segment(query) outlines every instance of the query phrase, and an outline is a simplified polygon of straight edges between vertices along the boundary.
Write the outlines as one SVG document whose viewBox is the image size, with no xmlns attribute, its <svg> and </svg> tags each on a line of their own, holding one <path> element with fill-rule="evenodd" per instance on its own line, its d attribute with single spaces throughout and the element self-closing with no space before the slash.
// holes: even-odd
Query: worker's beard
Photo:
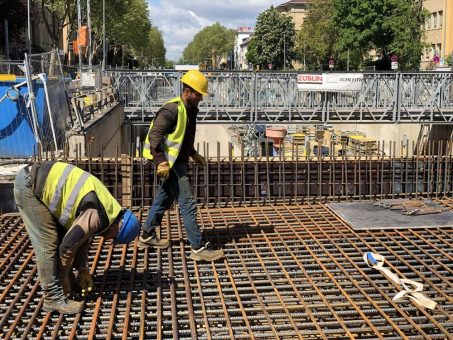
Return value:
<svg viewBox="0 0 453 340">
<path fill-rule="evenodd" d="M 198 103 L 201 101 L 195 96 L 191 95 L 188 97 L 186 101 L 187 106 L 193 108 L 194 108 L 198 107 Z"/>
</svg>

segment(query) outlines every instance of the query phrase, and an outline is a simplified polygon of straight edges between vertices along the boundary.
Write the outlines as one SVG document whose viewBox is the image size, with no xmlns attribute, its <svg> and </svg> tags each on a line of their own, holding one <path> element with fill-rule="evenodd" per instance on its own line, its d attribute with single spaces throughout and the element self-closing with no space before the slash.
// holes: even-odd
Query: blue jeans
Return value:
<svg viewBox="0 0 453 340">
<path fill-rule="evenodd" d="M 45 298 L 49 300 L 58 301 L 64 299 L 64 295 L 58 272 L 59 252 L 59 225 L 46 206 L 37 199 L 33 192 L 33 185 L 31 177 L 29 173 L 29 166 L 20 170 L 17 175 L 15 180 L 14 191 L 15 201 L 34 249 L 38 274 Z"/>
<path fill-rule="evenodd" d="M 160 182 L 157 194 L 150 209 L 143 229 L 150 234 L 154 232 L 156 227 L 160 225 L 166 210 L 170 208 L 174 200 L 177 199 L 184 226 L 186 230 L 189 242 L 193 248 L 199 248 L 202 244 L 202 235 L 196 220 L 197 216 L 197 205 L 192 193 L 190 182 L 187 173 L 187 164 L 185 163 L 176 161 L 171 170 L 169 178 L 165 181 Z"/>
</svg>

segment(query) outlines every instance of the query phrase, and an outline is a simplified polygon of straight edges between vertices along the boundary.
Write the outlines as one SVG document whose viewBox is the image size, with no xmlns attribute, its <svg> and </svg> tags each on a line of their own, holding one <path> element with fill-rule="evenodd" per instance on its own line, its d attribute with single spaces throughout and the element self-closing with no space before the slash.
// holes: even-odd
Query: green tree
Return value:
<svg viewBox="0 0 453 340">
<path fill-rule="evenodd" d="M 62 29 L 72 22 L 77 21 L 77 16 L 76 2 L 69 0 L 41 0 L 40 12 L 40 16 L 43 20 L 47 30 L 47 32 L 51 39 L 52 43 L 52 48 L 58 48 L 61 37 Z M 50 12 L 51 16 L 47 15 L 46 10 Z M 37 5 L 35 2 L 35 6 Z"/>
<path fill-rule="evenodd" d="M 132 56 L 139 58 L 143 56 L 142 50 L 149 44 L 149 36 L 143 32 L 150 32 L 151 26 L 146 0 L 110 0 L 105 2 L 106 8 L 106 35 L 111 49 L 123 48 Z M 91 0 L 92 24 L 93 41 L 94 45 L 93 52 L 95 56 L 100 54 L 102 45 L 102 0 Z"/>
<path fill-rule="evenodd" d="M 393 38 L 388 47 L 389 53 L 399 55 L 399 63 L 403 69 L 413 70 L 419 68 L 422 52 L 425 47 L 423 27 L 428 15 L 427 11 L 422 8 L 422 1 L 406 0 L 400 3 L 393 13 L 392 20 L 388 20 L 387 24 L 392 34 Z"/>
<path fill-rule="evenodd" d="M 229 29 L 218 23 L 205 27 L 195 35 L 193 40 L 187 45 L 183 52 L 183 58 L 185 63 L 200 64 L 206 64 L 216 69 L 218 60 L 218 59 L 227 53 L 233 50 L 235 36 L 235 32 L 233 29 Z"/>
<path fill-rule="evenodd" d="M 295 56 L 295 32 L 294 23 L 291 18 L 279 13 L 272 5 L 269 9 L 259 14 L 254 33 L 248 45 L 246 57 L 249 62 L 255 65 L 259 65 L 261 69 L 267 68 L 269 63 L 276 69 L 282 69 L 286 66 L 289 67 L 291 62 Z"/>
<path fill-rule="evenodd" d="M 334 55 L 334 46 L 337 35 L 332 20 L 332 13 L 334 9 L 333 0 L 314 0 L 309 7 L 309 11 L 297 36 L 296 43 L 296 52 L 306 69 L 311 70 L 320 70 L 326 67 L 328 59 Z"/>
<path fill-rule="evenodd" d="M 137 57 L 143 55 L 139 52 L 149 43 L 149 39 L 147 35 L 142 33 L 150 31 L 151 25 L 146 0 L 110 0 L 105 2 L 106 19 L 105 23 L 106 37 L 109 43 L 109 47 L 115 50 L 124 49 L 131 55 Z M 77 26 L 78 28 L 76 1 L 72 0 L 41 0 L 42 6 L 41 15 L 45 22 L 49 36 L 51 37 L 55 47 L 59 45 L 61 28 L 66 25 L 70 25 L 70 40 L 74 39 L 77 35 Z M 92 51 L 94 60 L 101 59 L 102 55 L 103 0 L 91 0 L 90 5 L 91 13 L 90 17 L 92 30 L 91 34 L 92 44 Z M 87 5 L 86 1 L 81 1 L 82 25 L 87 25 Z M 45 15 L 45 8 L 53 15 L 53 22 Z M 58 29 L 55 35 L 52 29 L 52 25 L 57 25 Z"/>
<path fill-rule="evenodd" d="M 157 27 L 152 27 L 149 31 L 148 36 L 148 40 L 145 46 L 144 44 L 137 52 L 140 54 L 141 61 L 149 67 L 165 66 L 165 57 L 166 51 L 162 34 Z"/>
<path fill-rule="evenodd" d="M 343 59 L 349 49 L 356 55 L 360 55 L 360 64 L 366 63 L 371 51 L 375 51 L 379 59 L 377 65 L 383 68 L 389 68 L 390 56 L 394 54 L 398 54 L 401 68 L 418 68 L 423 45 L 421 41 L 423 32 L 422 27 L 425 21 L 426 15 L 423 9 L 421 0 L 356 0 L 352 2 L 348 0 L 333 0 L 335 8 L 333 12 L 333 23 L 337 30 L 338 36 L 335 46 L 336 53 Z"/>
</svg>

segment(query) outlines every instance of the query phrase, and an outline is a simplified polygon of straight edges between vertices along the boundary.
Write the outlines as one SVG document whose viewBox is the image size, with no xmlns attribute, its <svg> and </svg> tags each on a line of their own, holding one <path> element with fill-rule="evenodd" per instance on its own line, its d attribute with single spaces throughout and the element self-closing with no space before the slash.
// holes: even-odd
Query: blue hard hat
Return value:
<svg viewBox="0 0 453 340">
<path fill-rule="evenodd" d="M 134 240 L 139 233 L 140 232 L 141 224 L 139 220 L 134 213 L 130 209 L 126 209 L 123 214 L 120 225 L 120 229 L 117 235 L 114 239 L 115 243 L 126 244 Z"/>
</svg>

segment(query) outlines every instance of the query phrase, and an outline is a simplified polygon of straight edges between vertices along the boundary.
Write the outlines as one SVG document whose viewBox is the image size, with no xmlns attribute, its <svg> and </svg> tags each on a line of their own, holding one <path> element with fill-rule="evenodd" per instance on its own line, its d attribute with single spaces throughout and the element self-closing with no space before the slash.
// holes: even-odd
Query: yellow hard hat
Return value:
<svg viewBox="0 0 453 340">
<path fill-rule="evenodd" d="M 206 77 L 200 71 L 196 70 L 190 70 L 182 76 L 181 81 L 183 83 L 189 86 L 196 91 L 204 95 L 208 95 L 208 81 Z"/>
</svg>

